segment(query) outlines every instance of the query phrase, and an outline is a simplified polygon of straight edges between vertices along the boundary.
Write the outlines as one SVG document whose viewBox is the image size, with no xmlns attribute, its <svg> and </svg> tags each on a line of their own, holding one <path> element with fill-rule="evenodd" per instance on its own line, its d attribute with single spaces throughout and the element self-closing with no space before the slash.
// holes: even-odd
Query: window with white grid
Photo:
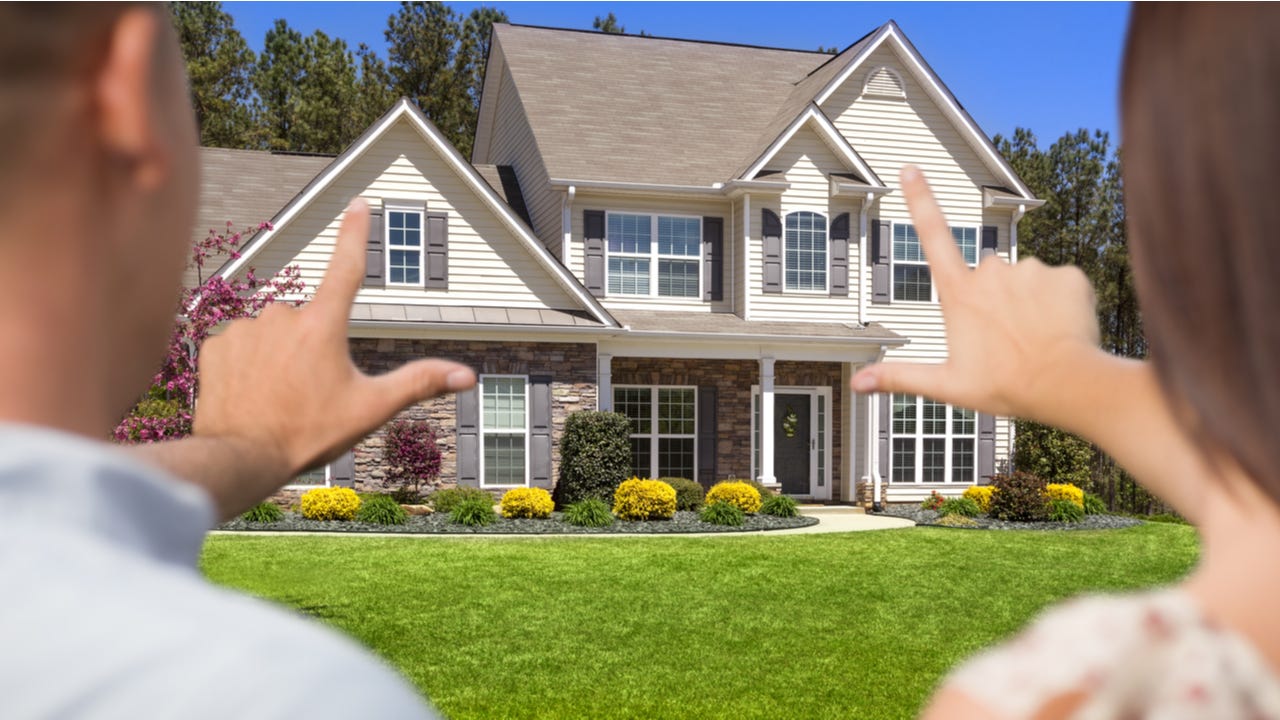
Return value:
<svg viewBox="0 0 1280 720">
<path fill-rule="evenodd" d="M 633 295 L 696 299 L 700 297 L 702 238 L 701 218 L 693 217 L 611 212 L 606 217 L 607 290 L 610 295 Z"/>
<path fill-rule="evenodd" d="M 892 226 L 893 301 L 932 302 L 934 298 L 930 271 L 915 228 L 912 224 L 896 223 Z M 978 228 L 973 226 L 951 227 L 952 235 L 966 263 L 972 266 L 978 263 Z"/>
<path fill-rule="evenodd" d="M 889 475 L 892 482 L 901 483 L 923 482 L 934 483 L 950 482 L 971 484 L 976 478 L 976 416 L 973 411 L 948 405 L 914 395 L 894 394 L 892 398 L 890 437 L 891 454 Z"/>
<path fill-rule="evenodd" d="M 827 292 L 827 227 L 826 218 L 820 214 L 806 211 L 788 213 L 785 222 L 784 273 L 786 290 L 804 292 Z"/>
<path fill-rule="evenodd" d="M 387 283 L 393 285 L 406 285 L 419 286 L 423 284 L 422 273 L 423 237 L 421 212 L 387 209 Z"/>
<path fill-rule="evenodd" d="M 631 424 L 632 475 L 640 477 L 680 477 L 696 480 L 696 387 L 614 386 L 614 410 L 627 416 Z"/>
<path fill-rule="evenodd" d="M 486 486 L 527 485 L 528 414 L 527 377 L 520 376 L 484 375 L 480 380 L 481 390 L 482 484 Z"/>
</svg>

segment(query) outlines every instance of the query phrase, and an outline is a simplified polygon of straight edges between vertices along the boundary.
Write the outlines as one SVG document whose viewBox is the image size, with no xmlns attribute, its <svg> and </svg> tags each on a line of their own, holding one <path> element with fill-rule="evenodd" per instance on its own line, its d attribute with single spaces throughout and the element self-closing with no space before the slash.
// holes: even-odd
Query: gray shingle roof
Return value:
<svg viewBox="0 0 1280 720">
<path fill-rule="evenodd" d="M 625 180 L 629 182 L 708 186 L 731 179 L 747 154 L 764 150 L 759 137 L 776 119 L 782 104 L 811 72 L 833 59 L 830 54 L 655 38 L 496 24 L 493 37 L 502 49 L 550 176 L 557 179 L 592 180 Z"/>
<path fill-rule="evenodd" d="M 809 338 L 844 338 L 852 340 L 873 340 L 894 342 L 905 338 L 874 322 L 864 327 L 854 323 L 837 323 L 762 321 L 747 321 L 734 314 L 722 313 L 621 310 L 616 310 L 611 313 L 622 324 L 637 332 L 685 333 L 703 335 L 793 337 L 799 340 Z"/>
<path fill-rule="evenodd" d="M 406 304 L 354 303 L 350 313 L 350 320 L 357 321 L 431 323 L 453 323 L 463 325 L 513 325 L 555 327 L 585 327 L 604 328 L 601 323 L 584 312 L 576 311 L 522 308 L 439 306 Z"/>
</svg>

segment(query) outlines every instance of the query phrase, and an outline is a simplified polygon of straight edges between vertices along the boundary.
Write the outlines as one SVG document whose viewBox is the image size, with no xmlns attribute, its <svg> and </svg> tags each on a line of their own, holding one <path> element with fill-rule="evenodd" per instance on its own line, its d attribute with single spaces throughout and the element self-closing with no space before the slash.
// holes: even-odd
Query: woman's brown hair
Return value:
<svg viewBox="0 0 1280 720">
<path fill-rule="evenodd" d="M 1280 504 L 1280 6 L 1243 4 L 1136 4 L 1132 11 L 1122 83 L 1122 158 L 1127 218 L 1136 281 L 1153 362 L 1167 395 L 1188 417 L 1188 428 L 1210 457 L 1234 462 Z"/>
</svg>

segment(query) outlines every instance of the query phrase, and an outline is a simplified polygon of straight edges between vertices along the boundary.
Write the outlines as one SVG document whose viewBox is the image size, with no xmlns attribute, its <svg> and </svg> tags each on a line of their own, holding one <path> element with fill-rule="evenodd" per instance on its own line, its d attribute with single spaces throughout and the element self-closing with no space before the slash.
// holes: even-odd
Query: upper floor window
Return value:
<svg viewBox="0 0 1280 720">
<path fill-rule="evenodd" d="M 828 242 L 826 218 L 821 214 L 805 211 L 787 214 L 785 224 L 784 273 L 786 291 L 827 292 Z"/>
<path fill-rule="evenodd" d="M 931 273 L 920 244 L 918 234 L 912 224 L 894 223 L 893 228 L 892 260 L 893 264 L 893 300 L 929 302 L 934 300 L 931 279 Z M 978 254 L 978 228 L 970 226 L 962 227 L 952 227 L 951 231 L 965 261 L 972 266 L 977 264 Z"/>
<path fill-rule="evenodd" d="M 423 282 L 423 217 L 420 211 L 388 209 L 386 214 L 387 240 L 387 268 L 386 277 L 388 285 L 404 285 L 421 286 Z"/>
<path fill-rule="evenodd" d="M 936 402 L 919 396 L 900 394 L 893 394 L 892 399 L 892 451 L 890 477 L 892 482 L 943 482 L 970 483 L 976 480 L 977 416 L 973 411 Z"/>
<path fill-rule="evenodd" d="M 609 294 L 686 298 L 700 298 L 702 228 L 700 218 L 675 216 L 619 213 L 608 213 L 606 226 L 607 244 L 607 289 Z"/>
</svg>

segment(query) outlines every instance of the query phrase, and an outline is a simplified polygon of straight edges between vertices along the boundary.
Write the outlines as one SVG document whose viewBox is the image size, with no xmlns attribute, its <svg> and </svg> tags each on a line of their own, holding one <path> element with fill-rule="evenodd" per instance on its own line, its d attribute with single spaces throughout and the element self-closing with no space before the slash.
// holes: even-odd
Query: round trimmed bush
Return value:
<svg viewBox="0 0 1280 720">
<path fill-rule="evenodd" d="M 665 482 L 632 478 L 621 483 L 615 492 L 614 499 L 613 513 L 620 518 L 627 520 L 648 520 L 671 519 L 676 511 L 677 491 Z"/>
<path fill-rule="evenodd" d="M 514 488 L 505 493 L 500 502 L 502 516 L 506 518 L 525 518 L 544 519 L 549 517 L 554 509 L 554 504 L 550 495 L 544 488 Z"/>
<path fill-rule="evenodd" d="M 469 526 L 483 526 L 491 524 L 497 520 L 493 507 L 492 498 L 486 494 L 486 499 L 475 497 L 465 500 L 455 506 L 450 512 L 450 521 L 454 523 Z"/>
<path fill-rule="evenodd" d="M 386 495 L 371 495 L 363 498 L 355 517 L 357 521 L 373 524 L 386 525 L 404 525 L 409 515 L 392 496 Z"/>
<path fill-rule="evenodd" d="M 722 481 L 713 486 L 707 493 L 705 499 L 707 505 L 717 502 L 726 502 L 735 506 L 743 512 L 749 514 L 755 514 L 761 509 L 761 495 L 750 483 L 738 481 Z"/>
<path fill-rule="evenodd" d="M 991 503 L 995 490 L 994 486 L 986 485 L 988 486 L 973 486 L 966 489 L 961 497 L 972 499 L 978 506 L 981 513 L 989 513 L 991 508 Z"/>
<path fill-rule="evenodd" d="M 1010 521 L 1035 521 L 1044 520 L 1048 514 L 1048 505 L 1045 492 L 1046 484 L 1042 478 L 1025 472 L 1018 471 L 1011 474 L 995 476 L 993 483 L 995 490 L 992 500 L 990 514 L 998 519 Z"/>
<path fill-rule="evenodd" d="M 605 527 L 611 525 L 614 519 L 607 504 L 595 498 L 589 498 L 565 507 L 563 511 L 564 522 L 579 527 Z"/>
<path fill-rule="evenodd" d="M 311 520 L 352 520 L 360 507 L 361 501 L 353 489 L 342 487 L 329 487 L 325 488 L 315 488 L 304 493 L 301 498 L 301 511 L 303 518 Z"/>
<path fill-rule="evenodd" d="M 1081 505 L 1078 505 L 1070 500 L 1060 499 L 1051 499 L 1048 503 L 1048 519 L 1052 521 L 1070 523 L 1080 522 L 1084 519 L 1085 513 Z"/>
<path fill-rule="evenodd" d="M 447 514 L 452 512 L 457 506 L 468 500 L 486 501 L 492 506 L 493 502 L 492 495 L 486 491 L 475 487 L 459 487 L 435 491 L 428 499 L 434 511 Z"/>
<path fill-rule="evenodd" d="M 945 517 L 951 515 L 958 515 L 970 518 L 975 517 L 980 514 L 980 509 L 977 503 L 970 498 L 964 497 L 945 499 L 937 509 L 940 516 Z"/>
<path fill-rule="evenodd" d="M 242 520 L 249 522 L 270 523 L 280 521 L 283 517 L 283 511 L 275 504 L 268 501 L 264 501 L 259 503 L 244 513 L 241 517 Z"/>
<path fill-rule="evenodd" d="M 703 505 L 705 492 L 700 484 L 689 479 L 676 477 L 657 478 L 658 480 L 675 488 L 677 495 L 677 511 L 698 511 Z"/>
<path fill-rule="evenodd" d="M 769 515 L 782 518 L 792 518 L 799 516 L 798 503 L 792 498 L 787 496 L 777 495 L 772 495 L 762 500 L 759 512 L 760 514 Z"/>
<path fill-rule="evenodd" d="M 1049 500 L 1066 500 L 1074 503 L 1083 509 L 1084 503 L 1084 492 L 1078 487 L 1072 484 L 1066 483 L 1051 483 L 1046 485 L 1046 495 Z"/>
<path fill-rule="evenodd" d="M 745 521 L 745 513 L 736 505 L 723 501 L 715 501 L 706 505 L 700 512 L 700 519 L 704 522 L 717 525 L 730 526 L 742 526 Z"/>
</svg>

